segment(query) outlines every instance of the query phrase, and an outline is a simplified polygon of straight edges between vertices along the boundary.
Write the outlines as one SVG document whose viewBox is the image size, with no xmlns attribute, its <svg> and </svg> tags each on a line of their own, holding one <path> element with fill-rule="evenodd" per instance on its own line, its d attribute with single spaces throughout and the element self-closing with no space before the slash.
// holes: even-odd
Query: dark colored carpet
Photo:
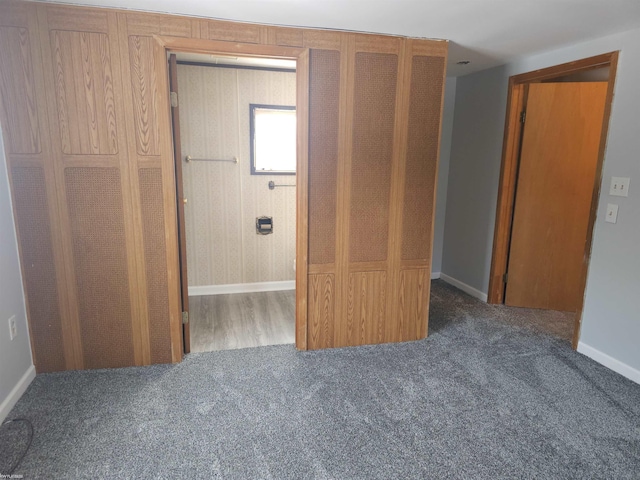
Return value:
<svg viewBox="0 0 640 480">
<path fill-rule="evenodd" d="M 179 365 L 39 375 L 9 417 L 27 417 L 35 427 L 34 443 L 16 473 L 29 478 L 187 478 L 263 479 L 518 478 L 638 478 L 640 470 L 640 387 L 572 350 L 567 342 L 542 332 L 539 323 L 526 324 L 527 311 L 485 305 L 438 281 L 433 284 L 430 338 L 419 342 L 300 353 L 288 345 L 190 355 Z M 19 431 L 3 432 L 0 453 L 4 461 L 20 448 Z"/>
</svg>

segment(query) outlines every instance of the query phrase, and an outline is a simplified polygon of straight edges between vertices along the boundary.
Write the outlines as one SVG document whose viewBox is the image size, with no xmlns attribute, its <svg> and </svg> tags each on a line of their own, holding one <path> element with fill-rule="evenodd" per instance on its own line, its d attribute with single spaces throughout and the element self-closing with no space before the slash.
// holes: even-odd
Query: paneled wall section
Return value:
<svg viewBox="0 0 640 480">
<path fill-rule="evenodd" d="M 317 30 L 276 27 L 114 10 L 7 1 L 0 6 L 0 110 L 16 218 L 34 358 L 38 372 L 180 361 L 182 351 L 175 184 L 165 46 L 179 45 L 182 50 L 214 51 L 221 48 L 246 54 L 282 52 L 299 58 L 298 95 L 301 160 L 298 175 L 298 257 L 297 286 L 297 348 L 321 348 L 416 339 L 426 336 L 434 196 L 444 72 L 446 64 L 446 42 Z"/>
</svg>

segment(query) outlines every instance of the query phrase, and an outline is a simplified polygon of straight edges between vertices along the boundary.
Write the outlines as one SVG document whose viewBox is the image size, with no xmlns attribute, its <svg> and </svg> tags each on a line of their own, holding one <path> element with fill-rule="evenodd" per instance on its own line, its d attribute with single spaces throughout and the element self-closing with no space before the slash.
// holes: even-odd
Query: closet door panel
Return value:
<svg viewBox="0 0 640 480">
<path fill-rule="evenodd" d="M 321 269 L 324 274 L 310 274 L 308 282 L 307 349 L 329 348 L 334 345 L 334 335 L 336 290 L 335 285 L 338 208 L 338 169 L 340 141 L 341 51 L 313 49 L 310 51 L 309 100 L 309 152 L 308 175 L 308 251 L 309 265 Z"/>
<path fill-rule="evenodd" d="M 80 326 L 85 368 L 109 368 L 135 365 L 132 331 L 132 308 L 129 300 L 130 286 L 125 238 L 125 224 L 120 172 L 118 168 L 74 167 L 65 169 L 65 182 L 68 211 L 71 224 L 71 236 L 80 319 Z"/>
<path fill-rule="evenodd" d="M 310 55 L 309 130 L 309 169 L 308 174 L 309 188 L 308 192 L 309 202 L 309 265 L 335 263 L 336 239 L 337 186 L 339 141 L 340 52 L 332 50 L 311 50 Z"/>
<path fill-rule="evenodd" d="M 146 284 L 140 280 L 141 228 L 137 177 L 132 178 L 132 170 L 127 148 L 127 135 L 117 18 L 113 11 L 74 8 L 39 4 L 37 8 L 40 33 L 52 147 L 53 179 L 58 199 L 59 222 L 65 266 L 69 310 L 66 319 L 65 339 L 73 344 L 76 353 L 74 368 L 98 368 L 151 364 L 147 322 Z"/>
<path fill-rule="evenodd" d="M 425 337 L 427 324 L 430 274 L 428 270 L 424 269 L 407 269 L 400 272 L 399 292 L 398 331 L 397 335 L 398 341 L 406 341 L 417 340 Z"/>
<path fill-rule="evenodd" d="M 314 349 L 329 348 L 334 346 L 335 301 L 335 274 L 309 274 L 308 289 L 308 349 Z"/>
<path fill-rule="evenodd" d="M 61 233 L 54 176 L 54 164 L 49 134 L 38 20 L 35 4 L 26 2 L 3 2 L 0 6 L 0 116 L 3 132 L 7 166 L 12 194 L 12 202 L 18 242 L 33 358 L 37 373 L 57 371 L 76 367 L 76 350 L 69 336 L 67 288 L 63 257 L 61 253 Z"/>
<path fill-rule="evenodd" d="M 390 219 L 390 197 L 394 136 L 396 93 L 398 74 L 398 56 L 394 54 L 385 54 L 366 52 L 357 52 L 355 58 L 355 91 L 353 112 L 353 146 L 351 162 L 350 210 L 349 229 L 349 262 L 361 262 L 386 261 L 388 248 L 388 226 Z"/>
<path fill-rule="evenodd" d="M 200 36 L 201 26 L 206 23 L 199 19 L 132 13 L 119 13 L 118 20 L 120 49 L 123 57 L 122 65 L 125 117 L 128 134 L 127 143 L 134 208 L 141 213 L 135 220 L 139 233 L 136 244 L 138 275 L 146 323 L 139 326 L 149 346 L 149 359 L 150 363 L 176 362 L 183 358 L 180 285 L 177 237 L 177 207 L 167 63 L 166 53 L 153 35 L 165 35 L 196 38 Z"/>
<path fill-rule="evenodd" d="M 346 337 L 339 339 L 336 346 L 350 346 L 381 343 L 385 340 L 386 308 L 386 289 L 387 273 L 383 271 L 371 271 L 369 272 L 356 272 L 349 274 L 348 287 L 346 329 Z"/>
<path fill-rule="evenodd" d="M 432 228 L 434 211 L 435 187 L 437 171 L 441 106 L 443 86 L 444 57 L 413 56 L 411 65 L 410 94 L 405 179 L 405 188 L 403 202 L 402 260 L 431 260 Z"/>
<path fill-rule="evenodd" d="M 35 154 L 41 152 L 41 146 L 38 114 L 35 91 L 35 81 L 31 56 L 31 48 L 28 29 L 8 26 L 0 28 L 0 84 L 1 116 L 7 152 L 18 154 Z"/>
<path fill-rule="evenodd" d="M 53 30 L 50 34 L 51 47 L 53 51 L 55 90 L 57 105 L 58 122 L 62 152 L 68 155 L 112 155 L 118 153 L 117 130 L 111 54 L 107 35 L 100 33 L 76 32 Z"/>
<path fill-rule="evenodd" d="M 157 82 L 153 38 L 133 35 L 129 37 L 129 48 L 131 80 L 132 101 L 134 109 L 136 145 L 138 155 L 145 156 L 156 156 L 160 154 L 160 146 L 158 116 L 158 97 L 159 93 Z"/>
<path fill-rule="evenodd" d="M 62 320 L 60 313 L 59 294 L 51 231 L 51 220 L 48 213 L 49 208 L 44 168 L 37 166 L 14 166 L 11 170 L 14 208 L 21 258 L 34 359 L 38 373 L 64 370 L 66 368 Z"/>
<path fill-rule="evenodd" d="M 166 225 L 164 218 L 162 169 L 158 168 L 141 168 L 139 172 L 140 194 L 143 234 L 149 322 L 150 354 L 152 363 L 168 363 L 172 362 L 169 328 L 170 311 L 168 294 L 169 288 L 169 280 L 166 265 Z"/>
</svg>

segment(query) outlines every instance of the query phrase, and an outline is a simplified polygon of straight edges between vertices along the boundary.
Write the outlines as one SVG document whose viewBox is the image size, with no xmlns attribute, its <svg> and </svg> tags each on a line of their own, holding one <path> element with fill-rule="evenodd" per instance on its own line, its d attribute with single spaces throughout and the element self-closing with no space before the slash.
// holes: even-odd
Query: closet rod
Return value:
<svg viewBox="0 0 640 480">
<path fill-rule="evenodd" d="M 276 188 L 277 187 L 294 187 L 297 185 L 295 184 L 275 184 L 275 182 L 274 181 L 270 181 L 268 184 L 269 189 L 272 190 Z"/>
<path fill-rule="evenodd" d="M 193 161 L 212 162 L 230 162 L 236 164 L 238 163 L 238 158 L 234 156 L 232 159 L 214 159 L 198 158 L 194 158 L 189 155 L 185 156 L 185 161 L 188 163 Z"/>
</svg>

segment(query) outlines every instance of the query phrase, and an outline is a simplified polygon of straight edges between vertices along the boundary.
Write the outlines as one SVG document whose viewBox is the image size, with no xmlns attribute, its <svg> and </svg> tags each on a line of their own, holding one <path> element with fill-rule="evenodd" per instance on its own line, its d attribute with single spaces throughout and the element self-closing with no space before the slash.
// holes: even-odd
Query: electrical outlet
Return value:
<svg viewBox="0 0 640 480">
<path fill-rule="evenodd" d="M 630 184 L 630 177 L 612 177 L 611 180 L 610 190 L 609 194 L 613 196 L 618 196 L 627 197 Z"/>
<path fill-rule="evenodd" d="M 17 335 L 16 319 L 15 314 L 8 319 L 9 328 L 10 332 L 10 340 L 14 340 Z"/>
</svg>

